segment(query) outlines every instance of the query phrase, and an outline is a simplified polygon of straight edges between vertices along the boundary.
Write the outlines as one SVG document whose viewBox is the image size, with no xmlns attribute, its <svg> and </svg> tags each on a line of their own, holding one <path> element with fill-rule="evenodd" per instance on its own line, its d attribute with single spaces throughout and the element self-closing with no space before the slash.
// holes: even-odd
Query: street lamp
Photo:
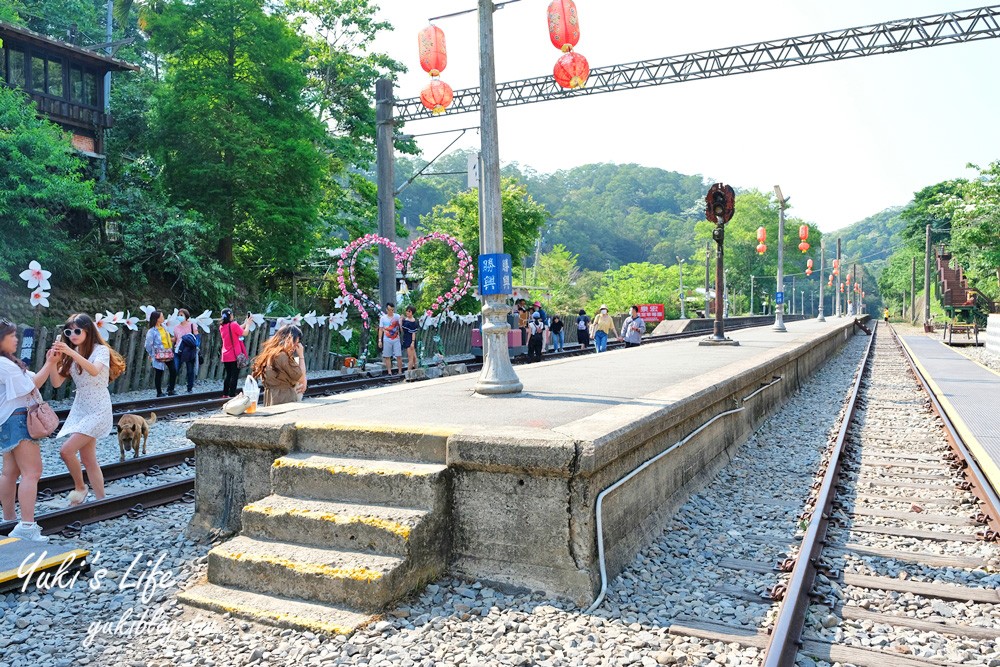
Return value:
<svg viewBox="0 0 1000 667">
<path fill-rule="evenodd" d="M 779 209 L 778 252 L 776 297 L 775 302 L 775 319 L 773 330 L 781 332 L 787 331 L 783 321 L 784 300 L 783 269 L 783 257 L 785 210 L 787 201 L 783 196 L 779 185 L 774 185 L 774 191 L 777 197 Z"/>
<path fill-rule="evenodd" d="M 824 311 L 824 303 L 823 305 L 824 296 L 823 292 L 824 284 L 825 254 L 825 241 L 821 240 L 820 247 L 820 264 L 819 287 L 819 295 L 818 314 L 817 321 L 821 322 L 825 322 Z"/>
<path fill-rule="evenodd" d="M 684 286 L 683 283 L 683 268 L 684 260 L 678 256 L 677 260 L 679 268 L 680 286 L 680 319 L 686 319 Z"/>
</svg>

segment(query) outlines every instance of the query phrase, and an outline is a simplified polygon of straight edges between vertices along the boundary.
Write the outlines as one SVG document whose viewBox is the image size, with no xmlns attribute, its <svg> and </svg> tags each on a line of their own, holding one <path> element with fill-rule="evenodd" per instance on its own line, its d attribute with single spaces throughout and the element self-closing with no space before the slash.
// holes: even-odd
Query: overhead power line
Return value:
<svg viewBox="0 0 1000 667">
<path fill-rule="evenodd" d="M 913 50 L 1000 37 L 1000 5 L 888 22 L 809 35 L 592 69 L 586 88 L 565 91 L 557 85 L 551 75 L 503 83 L 497 86 L 498 105 L 503 107 L 740 74 Z M 480 88 L 457 90 L 447 116 L 480 110 Z M 397 101 L 395 116 L 397 121 L 412 121 L 431 117 L 432 112 L 424 107 L 418 97 Z"/>
</svg>

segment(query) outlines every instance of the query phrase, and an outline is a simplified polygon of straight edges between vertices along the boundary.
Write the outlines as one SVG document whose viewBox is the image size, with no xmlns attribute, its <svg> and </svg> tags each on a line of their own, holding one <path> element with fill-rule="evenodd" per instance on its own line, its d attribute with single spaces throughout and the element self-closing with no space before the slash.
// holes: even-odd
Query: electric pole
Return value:
<svg viewBox="0 0 1000 667">
<path fill-rule="evenodd" d="M 825 322 L 824 311 L 824 292 L 823 294 L 824 284 L 825 256 L 825 241 L 821 240 L 820 249 L 820 263 L 819 286 L 819 294 L 818 315 L 817 320 L 821 322 Z"/>
<path fill-rule="evenodd" d="M 930 311 L 930 280 L 931 258 L 931 226 L 929 223 L 926 227 L 925 256 L 924 296 L 924 323 L 925 327 L 929 324 L 931 316 Z"/>
<path fill-rule="evenodd" d="M 379 79 L 376 83 L 376 122 L 378 231 L 379 235 L 395 243 L 395 191 L 394 168 L 394 112 L 393 83 L 387 79 Z M 387 302 L 395 302 L 396 288 L 396 260 L 389 248 L 379 245 L 379 304 L 380 312 Z"/>
<path fill-rule="evenodd" d="M 916 321 L 915 310 L 915 292 L 916 256 L 911 257 L 911 277 L 909 301 L 909 320 L 911 324 Z"/>
</svg>

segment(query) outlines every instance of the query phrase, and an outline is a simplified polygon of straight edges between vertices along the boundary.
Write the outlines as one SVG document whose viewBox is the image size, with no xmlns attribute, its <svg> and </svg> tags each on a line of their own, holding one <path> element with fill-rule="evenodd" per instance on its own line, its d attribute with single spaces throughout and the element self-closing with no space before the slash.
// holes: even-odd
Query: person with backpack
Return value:
<svg viewBox="0 0 1000 667">
<path fill-rule="evenodd" d="M 590 331 L 589 329 L 591 320 L 584 309 L 580 309 L 576 322 L 578 341 L 583 349 L 589 348 L 590 338 Z"/>
<path fill-rule="evenodd" d="M 200 347 L 200 334 L 197 324 L 191 319 L 190 312 L 183 308 L 178 311 L 179 323 L 173 328 L 173 337 L 175 345 L 175 363 L 178 373 L 182 365 L 186 370 L 186 381 L 188 393 L 192 393 L 197 367 L 198 351 Z"/>
<path fill-rule="evenodd" d="M 543 344 L 544 344 L 544 334 L 547 328 L 539 312 L 534 312 L 531 317 L 528 327 L 528 356 L 529 362 L 541 361 Z"/>
<path fill-rule="evenodd" d="M 242 337 L 252 321 L 250 312 L 242 326 L 234 321 L 233 311 L 229 308 L 224 308 L 221 313 L 220 328 L 221 346 L 221 360 L 224 366 L 224 384 L 222 398 L 231 398 L 236 396 L 238 378 L 240 369 L 249 366 L 249 357 Z"/>
</svg>

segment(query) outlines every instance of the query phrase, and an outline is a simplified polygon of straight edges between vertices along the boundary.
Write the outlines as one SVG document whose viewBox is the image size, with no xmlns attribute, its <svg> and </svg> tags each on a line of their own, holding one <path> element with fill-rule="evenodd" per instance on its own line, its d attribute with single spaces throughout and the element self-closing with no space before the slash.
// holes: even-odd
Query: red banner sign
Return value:
<svg viewBox="0 0 1000 667">
<path fill-rule="evenodd" d="M 644 322 L 651 323 L 659 323 L 665 319 L 665 309 L 663 304 L 639 304 L 638 307 L 640 316 Z"/>
</svg>

